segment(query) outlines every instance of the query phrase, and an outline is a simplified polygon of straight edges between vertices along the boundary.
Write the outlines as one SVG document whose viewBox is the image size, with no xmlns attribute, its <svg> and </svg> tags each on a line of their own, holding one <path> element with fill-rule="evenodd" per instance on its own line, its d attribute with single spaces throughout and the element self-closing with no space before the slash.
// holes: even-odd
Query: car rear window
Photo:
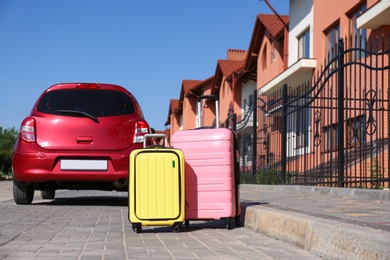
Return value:
<svg viewBox="0 0 390 260">
<path fill-rule="evenodd" d="M 63 114 L 63 111 L 71 111 L 87 113 L 96 117 L 125 115 L 134 113 L 134 105 L 130 96 L 122 92 L 111 90 L 74 89 L 68 89 L 64 90 L 56 90 L 48 92 L 42 97 L 38 105 L 38 111 L 40 112 L 52 114 Z"/>
</svg>

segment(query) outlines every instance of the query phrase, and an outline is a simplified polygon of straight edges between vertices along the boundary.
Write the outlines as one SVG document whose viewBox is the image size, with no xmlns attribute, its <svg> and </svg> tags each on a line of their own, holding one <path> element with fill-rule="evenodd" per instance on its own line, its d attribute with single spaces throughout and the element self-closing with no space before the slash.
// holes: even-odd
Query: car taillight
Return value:
<svg viewBox="0 0 390 260">
<path fill-rule="evenodd" d="M 20 133 L 21 136 L 24 141 L 33 143 L 34 142 L 36 141 L 35 128 L 35 120 L 31 118 L 29 118 L 24 120 L 21 126 Z"/>
<path fill-rule="evenodd" d="M 137 121 L 135 124 L 135 131 L 133 143 L 143 143 L 144 139 L 144 135 L 149 133 L 149 128 L 148 124 L 144 121 Z"/>
</svg>

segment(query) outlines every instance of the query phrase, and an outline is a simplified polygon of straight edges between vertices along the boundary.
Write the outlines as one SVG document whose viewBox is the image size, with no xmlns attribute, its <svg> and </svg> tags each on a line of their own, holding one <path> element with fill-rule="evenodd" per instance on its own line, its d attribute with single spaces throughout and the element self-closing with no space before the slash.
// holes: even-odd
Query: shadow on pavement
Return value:
<svg viewBox="0 0 390 260">
<path fill-rule="evenodd" d="M 202 230 L 208 229 L 211 230 L 218 229 L 222 229 L 220 230 L 226 229 L 225 222 L 224 220 L 208 220 L 206 221 L 190 221 L 190 223 L 188 227 L 183 223 L 179 232 L 180 233 L 192 232 Z M 159 233 L 173 233 L 172 228 L 173 227 L 167 226 L 143 226 L 142 229 L 142 233 L 148 234 Z M 234 220 L 232 220 L 232 229 L 242 228 L 243 226 L 238 227 L 234 224 Z"/>
<path fill-rule="evenodd" d="M 40 201 L 35 203 L 33 202 L 34 205 L 43 205 L 62 206 L 66 205 L 67 206 L 117 206 L 119 207 L 128 206 L 128 198 L 126 197 L 103 196 L 83 196 L 81 197 L 76 197 L 56 198 L 53 200 L 44 201 Z"/>
</svg>

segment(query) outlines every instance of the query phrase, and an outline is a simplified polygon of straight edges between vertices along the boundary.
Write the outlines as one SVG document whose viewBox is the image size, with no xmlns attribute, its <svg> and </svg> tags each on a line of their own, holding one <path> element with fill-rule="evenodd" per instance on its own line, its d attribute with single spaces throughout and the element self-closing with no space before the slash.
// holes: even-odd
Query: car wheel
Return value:
<svg viewBox="0 0 390 260">
<path fill-rule="evenodd" d="M 34 194 L 34 188 L 30 185 L 18 183 L 14 181 L 13 186 L 13 192 L 14 202 L 19 205 L 31 204 Z"/>
<path fill-rule="evenodd" d="M 42 199 L 54 199 L 55 197 L 55 190 L 41 190 L 41 195 Z"/>
</svg>

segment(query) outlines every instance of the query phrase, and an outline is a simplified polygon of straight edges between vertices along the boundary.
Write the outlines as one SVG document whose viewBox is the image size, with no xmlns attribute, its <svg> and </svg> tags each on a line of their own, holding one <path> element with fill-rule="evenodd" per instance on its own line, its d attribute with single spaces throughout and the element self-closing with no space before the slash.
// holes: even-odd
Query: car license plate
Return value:
<svg viewBox="0 0 390 260">
<path fill-rule="evenodd" d="M 61 160 L 60 163 L 60 169 L 63 170 L 107 170 L 108 168 L 108 164 L 107 160 Z"/>
</svg>

